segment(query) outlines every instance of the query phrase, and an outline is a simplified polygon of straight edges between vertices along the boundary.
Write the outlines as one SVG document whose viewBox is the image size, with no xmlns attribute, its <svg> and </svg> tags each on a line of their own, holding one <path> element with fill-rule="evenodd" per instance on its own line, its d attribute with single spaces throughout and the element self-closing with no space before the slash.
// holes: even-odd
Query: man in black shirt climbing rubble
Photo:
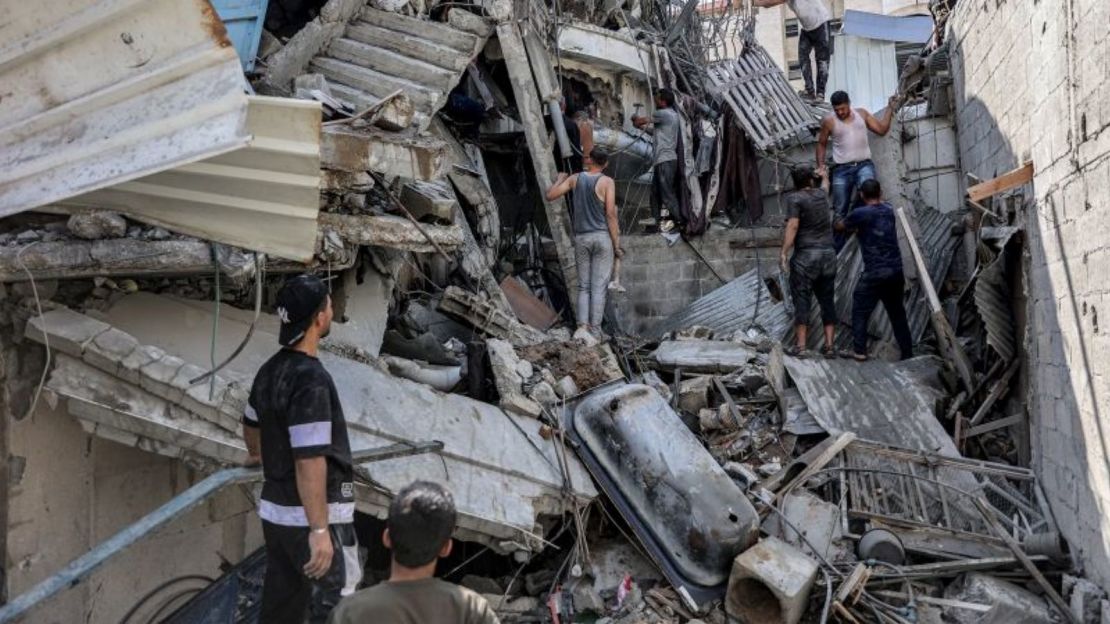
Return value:
<svg viewBox="0 0 1110 624">
<path fill-rule="evenodd" d="M 255 377 L 243 419 L 244 436 L 250 459 L 263 465 L 264 480 L 259 507 L 267 556 L 267 568 L 263 587 L 260 621 L 268 624 L 324 622 L 341 597 L 353 592 L 362 575 L 353 525 L 354 505 L 352 462 L 345 419 L 335 385 L 317 357 L 319 340 L 328 334 L 333 314 L 327 286 L 315 276 L 301 275 L 286 281 L 277 296 L 277 313 L 281 321 L 279 339 L 282 349 L 264 364 Z"/>
</svg>

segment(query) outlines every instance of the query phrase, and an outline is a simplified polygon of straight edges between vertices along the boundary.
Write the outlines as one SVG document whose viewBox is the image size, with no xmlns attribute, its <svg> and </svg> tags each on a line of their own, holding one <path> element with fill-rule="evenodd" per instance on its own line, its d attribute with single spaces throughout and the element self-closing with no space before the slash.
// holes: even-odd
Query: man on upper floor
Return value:
<svg viewBox="0 0 1110 624">
<path fill-rule="evenodd" d="M 832 52 L 832 42 L 831 27 L 832 13 L 825 0 L 753 0 L 753 6 L 767 8 L 787 4 L 797 17 L 799 24 L 798 47 L 798 56 L 807 97 L 820 101 L 824 100 L 829 71 L 829 65 Z M 811 52 L 814 52 L 817 68 L 817 79 L 815 88 L 811 63 Z"/>
</svg>

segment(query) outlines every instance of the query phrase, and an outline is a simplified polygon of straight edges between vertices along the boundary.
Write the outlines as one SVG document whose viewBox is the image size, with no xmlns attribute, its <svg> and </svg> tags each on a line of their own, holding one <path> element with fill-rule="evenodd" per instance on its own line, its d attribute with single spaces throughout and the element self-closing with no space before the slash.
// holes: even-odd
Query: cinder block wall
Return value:
<svg viewBox="0 0 1110 624">
<path fill-rule="evenodd" d="M 678 311 L 697 299 L 724 284 L 714 276 L 713 270 L 724 279 L 729 280 L 758 266 L 770 277 L 777 274 L 778 250 L 781 245 L 781 228 L 758 227 L 731 229 L 710 229 L 704 236 L 691 239 L 690 245 L 681 240 L 670 247 L 661 235 L 628 235 L 621 240 L 625 253 L 619 280 L 628 291 L 615 299 L 628 330 L 637 333 Z M 699 259 L 691 245 L 703 255 L 712 269 Z"/>
<path fill-rule="evenodd" d="M 1110 4 L 1102 0 L 1060 0 L 1056 2 L 960 2 L 952 19 L 953 63 L 961 160 L 966 171 L 985 179 L 1002 174 L 1030 156 L 1037 166 L 1030 203 L 1023 216 L 1028 235 L 1026 260 L 1029 327 L 1025 338 L 1027 387 L 1033 461 L 1061 529 L 1091 576 L 1105 588 L 1110 585 L 1110 319 L 1110 104 Z"/>
</svg>

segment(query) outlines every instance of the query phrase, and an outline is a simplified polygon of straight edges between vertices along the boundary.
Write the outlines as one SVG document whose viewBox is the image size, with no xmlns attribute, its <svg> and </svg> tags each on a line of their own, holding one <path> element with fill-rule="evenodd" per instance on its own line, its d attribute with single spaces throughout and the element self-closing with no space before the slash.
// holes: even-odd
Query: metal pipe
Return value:
<svg viewBox="0 0 1110 624">
<path fill-rule="evenodd" d="M 551 99 L 547 103 L 552 123 L 559 147 L 561 158 L 565 160 L 573 157 L 574 153 L 563 120 L 564 115 L 557 100 Z"/>
<path fill-rule="evenodd" d="M 24 615 L 35 606 L 62 591 L 76 586 L 94 570 L 141 539 L 227 487 L 262 480 L 261 467 L 236 467 L 221 470 L 209 476 L 134 523 L 126 527 L 49 577 L 0 608 L 0 624 L 11 622 Z M 352 453 L 353 463 L 358 464 L 438 451 L 443 449 L 443 442 L 425 442 L 412 444 L 396 444 Z"/>
</svg>

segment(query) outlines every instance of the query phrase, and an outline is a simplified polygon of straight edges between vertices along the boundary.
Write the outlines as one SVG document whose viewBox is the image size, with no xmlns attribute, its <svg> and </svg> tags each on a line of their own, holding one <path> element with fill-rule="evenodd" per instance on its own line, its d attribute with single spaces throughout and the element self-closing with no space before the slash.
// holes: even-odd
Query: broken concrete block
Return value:
<svg viewBox="0 0 1110 624">
<path fill-rule="evenodd" d="M 1099 586 L 1086 579 L 1065 574 L 1062 583 L 1063 593 L 1068 599 L 1070 609 L 1076 621 L 1085 624 L 1101 624 L 1101 603 L 1106 594 Z"/>
<path fill-rule="evenodd" d="M 374 179 L 370 174 L 364 171 L 351 172 L 332 169 L 321 169 L 321 191 L 334 193 L 347 192 L 366 193 L 374 187 Z"/>
<path fill-rule="evenodd" d="M 84 361 L 97 368 L 110 374 L 117 375 L 121 367 L 121 363 L 140 346 L 135 338 L 126 333 L 114 328 L 109 328 L 108 330 L 98 335 L 86 345 L 83 356 Z"/>
<path fill-rule="evenodd" d="M 485 38 L 489 37 L 493 34 L 494 26 L 481 16 L 461 8 L 451 8 L 448 14 L 448 23 L 454 28 Z"/>
<path fill-rule="evenodd" d="M 516 617 L 536 610 L 540 604 L 538 599 L 533 597 L 525 596 L 510 599 L 501 593 L 495 594 L 482 594 L 482 596 L 497 613 L 501 618 L 512 617 Z"/>
<path fill-rule="evenodd" d="M 161 358 L 150 363 L 140 369 L 141 375 L 138 385 L 143 389 L 158 397 L 172 401 L 182 399 L 183 392 L 179 391 L 175 392 L 171 383 L 178 373 L 186 364 L 183 359 L 173 355 L 167 354 Z"/>
<path fill-rule="evenodd" d="M 223 404 L 224 396 L 228 388 L 228 382 L 217 375 L 214 380 L 206 378 L 203 382 L 186 389 L 182 402 L 182 406 L 204 419 L 214 423 L 232 431 L 239 422 L 239 418 L 233 416 L 221 417 L 220 408 Z M 195 378 L 195 374 L 187 379 Z M 236 416 L 241 417 L 241 412 Z"/>
<path fill-rule="evenodd" d="M 333 97 L 326 78 L 323 74 L 315 73 L 309 73 L 297 76 L 294 80 L 294 97 L 301 99 L 315 99 L 312 94 L 313 90 L 319 92 L 329 97 Z"/>
<path fill-rule="evenodd" d="M 806 609 L 809 593 L 815 583 L 818 571 L 818 563 L 790 544 L 772 536 L 764 539 L 735 558 L 730 576 L 725 602 L 726 613 L 745 622 L 764 624 L 798 624 Z"/>
<path fill-rule="evenodd" d="M 542 381 L 534 385 L 528 396 L 533 400 L 542 405 L 553 405 L 559 403 L 559 397 L 556 393 L 555 389 L 546 382 Z"/>
<path fill-rule="evenodd" d="M 680 409 L 692 414 L 697 414 L 708 405 L 708 399 L 709 389 L 712 384 L 712 376 L 700 376 L 681 381 L 679 385 L 679 392 L 678 405 Z"/>
<path fill-rule="evenodd" d="M 784 523 L 778 515 L 769 516 L 765 526 L 771 529 L 769 533 L 781 537 L 787 542 L 808 554 L 813 554 L 809 544 L 816 548 L 820 557 L 828 557 L 830 548 L 834 540 L 840 536 L 840 508 L 805 491 L 794 491 L 785 497 L 781 510 L 790 524 Z M 801 531 L 800 536 L 790 525 Z"/>
<path fill-rule="evenodd" d="M 127 233 L 127 221 L 118 213 L 107 211 L 91 211 L 72 215 L 67 222 L 68 229 L 76 237 L 88 240 L 95 240 L 113 238 L 123 238 Z"/>
<path fill-rule="evenodd" d="M 714 336 L 714 330 L 708 327 L 697 325 L 675 331 L 673 336 L 674 340 L 712 340 Z"/>
<path fill-rule="evenodd" d="M 516 371 L 523 381 L 531 379 L 534 374 L 534 368 L 530 361 L 524 360 L 518 360 L 516 364 Z"/>
<path fill-rule="evenodd" d="M 109 325 L 66 308 L 60 308 L 47 312 L 41 317 L 36 316 L 28 320 L 24 334 L 31 339 L 41 342 L 44 331 L 49 337 L 50 348 L 76 357 L 81 358 L 86 345 L 96 337 L 110 329 Z"/>
<path fill-rule="evenodd" d="M 562 378 L 554 385 L 554 389 L 557 395 L 562 398 L 567 399 L 575 396 L 579 393 L 579 389 L 571 376 L 567 375 Z"/>
<path fill-rule="evenodd" d="M 490 359 L 491 369 L 500 399 L 500 405 L 507 410 L 533 417 L 539 416 L 542 412 L 541 406 L 523 394 L 523 380 L 518 370 L 518 366 L 521 361 L 510 343 L 503 340 L 494 338 L 487 341 L 487 352 Z"/>
<path fill-rule="evenodd" d="M 336 232 L 342 240 L 361 245 L 384 247 L 417 253 L 437 253 L 436 245 L 446 252 L 454 251 L 464 244 L 462 228 L 457 225 L 435 225 L 425 224 L 418 227 L 404 217 L 389 215 L 347 215 L 321 212 L 317 218 L 322 230 L 330 230 Z M 428 237 L 435 241 L 435 246 L 429 242 Z"/>
<path fill-rule="evenodd" d="M 571 589 L 571 597 L 576 613 L 584 613 L 605 614 L 605 604 L 600 594 L 591 584 L 579 579 Z"/>
<path fill-rule="evenodd" d="M 642 374 L 642 383 L 651 387 L 658 393 L 669 403 L 672 397 L 672 391 L 669 385 L 664 382 L 655 371 L 648 371 Z"/>
<path fill-rule="evenodd" d="M 118 376 L 125 381 L 134 385 L 139 385 L 142 374 L 141 369 L 151 363 L 162 358 L 167 354 L 161 349 L 152 345 L 141 345 L 121 361 Z"/>
<path fill-rule="evenodd" d="M 457 202 L 452 192 L 442 183 L 416 181 L 403 185 L 399 199 L 417 221 L 426 221 L 443 224 L 453 223 L 455 208 Z"/>
<path fill-rule="evenodd" d="M 947 606 L 943 609 L 948 620 L 969 624 L 1047 624 L 1054 621 L 1051 610 L 1044 599 L 1014 584 L 980 573 L 969 573 L 959 578 L 945 589 L 944 595 L 946 599 L 972 603 L 990 605 L 990 611 L 972 611 L 952 606 Z"/>
</svg>

